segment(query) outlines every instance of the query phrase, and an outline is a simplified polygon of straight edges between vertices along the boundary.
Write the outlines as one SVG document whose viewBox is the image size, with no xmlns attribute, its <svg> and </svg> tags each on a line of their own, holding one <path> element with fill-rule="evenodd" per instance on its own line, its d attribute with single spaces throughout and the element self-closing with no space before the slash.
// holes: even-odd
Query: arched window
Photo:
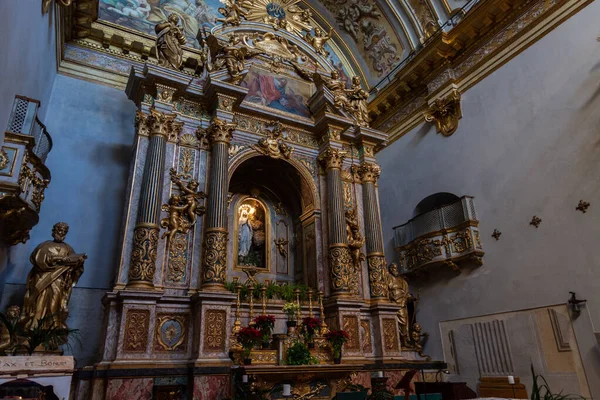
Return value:
<svg viewBox="0 0 600 400">
<path fill-rule="evenodd" d="M 443 192 L 439 192 L 426 197 L 418 203 L 413 212 L 413 217 L 420 215 L 457 201 L 459 197 L 451 193 Z"/>
</svg>

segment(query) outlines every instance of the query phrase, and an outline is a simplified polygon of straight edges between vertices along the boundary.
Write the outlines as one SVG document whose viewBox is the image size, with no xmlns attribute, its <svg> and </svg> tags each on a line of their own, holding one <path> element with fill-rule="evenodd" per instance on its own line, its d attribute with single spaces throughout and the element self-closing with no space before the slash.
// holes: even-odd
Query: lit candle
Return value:
<svg viewBox="0 0 600 400">
<path fill-rule="evenodd" d="M 378 371 L 376 375 L 377 378 L 383 378 L 384 376 L 384 375 L 383 371 Z"/>
<path fill-rule="evenodd" d="M 514 385 L 515 383 L 515 381 L 514 376 L 508 376 L 508 382 L 510 385 Z"/>
<path fill-rule="evenodd" d="M 291 385 L 289 384 L 283 384 L 283 396 L 291 396 Z"/>
<path fill-rule="evenodd" d="M 242 382 L 244 383 L 248 383 L 248 375 L 244 374 L 242 377 Z"/>
</svg>

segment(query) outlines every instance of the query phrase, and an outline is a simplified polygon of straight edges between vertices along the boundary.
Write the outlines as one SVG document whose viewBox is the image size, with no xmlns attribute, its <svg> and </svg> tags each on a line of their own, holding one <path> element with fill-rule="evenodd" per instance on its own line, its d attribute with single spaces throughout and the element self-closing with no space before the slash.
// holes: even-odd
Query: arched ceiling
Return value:
<svg viewBox="0 0 600 400">
<path fill-rule="evenodd" d="M 326 47 L 330 54 L 328 60 L 332 65 L 347 75 L 354 74 L 361 75 L 371 88 L 385 77 L 414 49 L 420 46 L 456 10 L 461 8 L 469 0 L 376 0 L 278 0 L 237 0 L 240 4 L 244 3 L 255 13 L 262 6 L 270 16 L 282 17 L 281 10 L 288 10 L 292 7 L 312 12 L 310 27 L 320 27 L 326 32 L 332 31 L 332 38 Z M 223 17 L 219 11 L 230 0 L 99 0 L 98 18 L 147 35 L 154 35 L 154 26 L 172 13 L 179 15 L 190 46 L 198 48 L 197 31 L 213 29 L 216 19 Z M 305 30 L 297 34 L 307 35 Z M 299 14 L 286 17 L 296 18 Z"/>
</svg>

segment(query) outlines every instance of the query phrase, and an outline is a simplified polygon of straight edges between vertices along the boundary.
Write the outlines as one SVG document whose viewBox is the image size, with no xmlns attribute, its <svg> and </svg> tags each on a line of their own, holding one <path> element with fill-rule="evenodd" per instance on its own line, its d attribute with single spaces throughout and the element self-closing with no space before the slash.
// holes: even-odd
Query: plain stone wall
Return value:
<svg viewBox="0 0 600 400">
<path fill-rule="evenodd" d="M 485 256 L 483 266 L 457 275 L 445 270 L 423 282 L 411 282 L 414 292 L 421 289 L 418 318 L 430 336 L 425 352 L 438 359 L 443 357 L 439 326 L 440 321 L 566 303 L 571 290 L 587 300 L 587 308 L 575 326 L 584 363 L 596 364 L 596 375 L 587 379 L 600 381 L 600 352 L 596 343 L 581 343 L 577 326 L 588 320 L 583 336 L 600 329 L 600 254 L 597 241 L 600 236 L 600 184 L 597 177 L 600 166 L 600 44 L 595 40 L 599 33 L 596 22 L 600 13 L 600 2 L 594 2 L 462 95 L 463 116 L 456 134 L 447 138 L 437 133 L 432 125 L 422 124 L 376 155 L 383 169 L 379 185 L 382 216 L 388 262 L 397 261 L 398 257 L 393 248 L 393 227 L 410 220 L 414 207 L 424 198 L 439 191 L 474 196 Z M 575 209 L 581 198 L 592 203 L 585 215 Z M 538 229 L 528 224 L 534 214 L 543 219 Z M 495 228 L 503 233 L 497 242 L 490 236 Z"/>
<path fill-rule="evenodd" d="M 48 103 L 56 73 L 56 39 L 53 6 L 48 14 L 42 15 L 41 0 L 2 0 L 0 4 L 0 14 L 2 22 L 0 26 L 0 144 L 3 143 L 5 131 L 15 95 L 21 95 L 36 99 L 41 101 L 40 118 L 43 122 L 48 108 Z"/>
<path fill-rule="evenodd" d="M 31 267 L 29 255 L 40 242 L 51 239 L 51 230 L 54 223 L 63 221 L 71 225 L 66 241 L 78 252 L 85 252 L 88 256 L 83 273 L 73 293 L 70 305 L 69 327 L 81 329 L 83 347 L 74 346 L 73 353 L 79 366 L 89 364 L 102 346 L 101 327 L 103 316 L 101 298 L 105 292 L 112 289 L 112 283 L 117 270 L 121 226 L 134 132 L 135 105 L 129 101 L 123 91 L 64 76 L 57 75 L 46 119 L 48 129 L 53 133 L 54 147 L 46 163 L 52 174 L 52 180 L 46 192 L 46 197 L 42 205 L 39 224 L 31 230 L 31 238 L 27 243 L 12 247 L 9 253 L 6 283 L 0 308 L 4 309 L 8 304 L 21 304 L 25 281 Z"/>
</svg>

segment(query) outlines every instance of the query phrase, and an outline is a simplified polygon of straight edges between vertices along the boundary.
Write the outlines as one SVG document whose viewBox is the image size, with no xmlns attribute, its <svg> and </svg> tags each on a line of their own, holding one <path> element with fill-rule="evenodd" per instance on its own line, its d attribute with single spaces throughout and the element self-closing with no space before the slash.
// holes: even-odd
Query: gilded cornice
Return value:
<svg viewBox="0 0 600 400">
<path fill-rule="evenodd" d="M 478 4 L 450 32 L 442 32 L 431 38 L 424 48 L 393 77 L 393 81 L 380 91 L 376 95 L 369 104 L 369 112 L 373 127 L 390 134 L 388 144 L 394 141 L 413 128 L 424 121 L 429 105 L 439 98 L 446 98 L 452 90 L 462 93 L 491 73 L 543 36 L 553 28 L 587 5 L 592 0 L 488 0 Z"/>
</svg>

